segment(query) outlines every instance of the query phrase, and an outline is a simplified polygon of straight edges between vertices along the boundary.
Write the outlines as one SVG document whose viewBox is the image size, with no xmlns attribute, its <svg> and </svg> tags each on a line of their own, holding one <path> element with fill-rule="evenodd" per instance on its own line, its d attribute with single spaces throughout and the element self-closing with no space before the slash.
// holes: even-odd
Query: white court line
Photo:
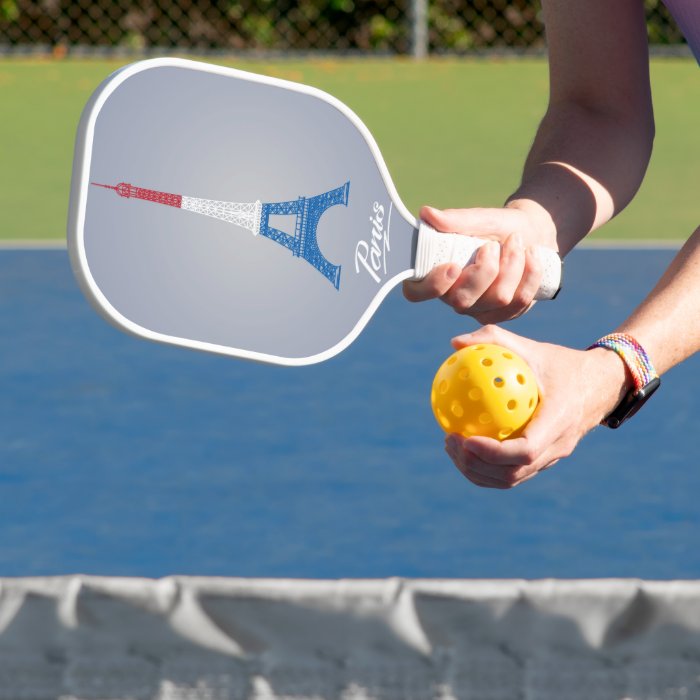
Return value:
<svg viewBox="0 0 700 700">
<path fill-rule="evenodd" d="M 595 238 L 582 241 L 576 248 L 583 249 L 607 250 L 676 250 L 680 248 L 685 241 L 681 240 L 647 239 L 630 239 L 626 240 L 618 239 L 599 239 Z"/>
<path fill-rule="evenodd" d="M 644 239 L 630 239 L 626 240 L 616 239 L 597 239 L 583 240 L 576 248 L 582 249 L 619 250 L 652 250 L 656 249 L 671 250 L 679 249 L 683 244 L 684 240 Z M 0 250 L 56 250 L 66 249 L 66 241 L 62 239 L 9 239 L 0 241 Z"/>
<path fill-rule="evenodd" d="M 65 239 L 8 239 L 6 240 L 0 240 L 0 250 L 47 250 L 66 249 L 67 245 Z"/>
</svg>

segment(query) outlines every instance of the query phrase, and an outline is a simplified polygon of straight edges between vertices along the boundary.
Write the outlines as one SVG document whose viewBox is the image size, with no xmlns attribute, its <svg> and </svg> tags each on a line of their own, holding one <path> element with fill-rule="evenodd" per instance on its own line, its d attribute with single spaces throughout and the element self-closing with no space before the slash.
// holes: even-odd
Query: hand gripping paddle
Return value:
<svg viewBox="0 0 700 700">
<path fill-rule="evenodd" d="M 484 239 L 439 233 L 412 217 L 399 198 L 373 137 L 355 114 L 337 99 L 311 87 L 226 68 L 166 57 L 132 64 L 111 75 L 96 91 L 83 112 L 77 136 L 68 227 L 68 245 L 74 271 L 86 296 L 107 319 L 125 331 L 156 341 L 279 364 L 304 365 L 328 359 L 348 346 L 359 334 L 387 293 L 403 280 L 423 278 L 435 265 L 451 261 L 466 265 Z M 553 250 L 538 250 L 545 273 L 537 298 L 552 298 L 560 287 L 561 261 Z"/>
</svg>

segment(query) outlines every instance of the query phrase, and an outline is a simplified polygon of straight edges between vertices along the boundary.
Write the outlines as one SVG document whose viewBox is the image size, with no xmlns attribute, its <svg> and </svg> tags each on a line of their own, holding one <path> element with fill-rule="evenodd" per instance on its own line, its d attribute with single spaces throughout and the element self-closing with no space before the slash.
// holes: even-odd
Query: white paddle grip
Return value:
<svg viewBox="0 0 700 700">
<path fill-rule="evenodd" d="M 463 267 L 472 262 L 478 249 L 487 241 L 480 238 L 459 234 L 439 232 L 424 222 L 420 222 L 418 236 L 414 274 L 413 280 L 422 280 L 436 266 L 451 262 L 457 263 Z M 535 296 L 536 300 L 553 299 L 561 288 L 562 270 L 562 262 L 557 252 L 551 249 L 539 246 L 535 250 L 535 255 L 542 268 L 542 277 L 540 286 Z"/>
</svg>

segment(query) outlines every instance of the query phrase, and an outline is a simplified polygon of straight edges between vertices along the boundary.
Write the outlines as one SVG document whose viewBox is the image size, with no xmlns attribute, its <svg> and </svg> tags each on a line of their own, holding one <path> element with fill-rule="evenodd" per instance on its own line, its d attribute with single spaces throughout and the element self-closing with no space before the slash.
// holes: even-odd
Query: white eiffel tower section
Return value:
<svg viewBox="0 0 700 700">
<path fill-rule="evenodd" d="M 231 223 L 251 231 L 256 237 L 260 230 L 260 225 L 262 205 L 260 200 L 250 203 L 241 203 L 221 201 L 182 196 L 181 208 L 187 210 Z"/>
</svg>

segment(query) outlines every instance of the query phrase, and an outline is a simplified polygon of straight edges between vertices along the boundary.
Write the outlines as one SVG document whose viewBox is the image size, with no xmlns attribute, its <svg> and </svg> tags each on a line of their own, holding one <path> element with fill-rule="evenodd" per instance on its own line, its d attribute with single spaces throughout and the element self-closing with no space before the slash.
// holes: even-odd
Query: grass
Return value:
<svg viewBox="0 0 700 700">
<path fill-rule="evenodd" d="M 337 96 L 359 114 L 377 139 L 402 199 L 415 212 L 423 202 L 439 206 L 498 206 L 517 184 L 522 163 L 547 99 L 547 72 L 543 59 L 439 60 L 417 63 L 407 60 L 318 60 L 302 61 L 236 61 L 236 67 L 312 84 Z M 0 61 L 0 218 L 2 239 L 58 239 L 64 237 L 74 136 L 81 109 L 93 89 L 122 62 L 99 60 L 4 60 Z M 684 239 L 700 222 L 696 203 L 697 163 L 700 150 L 698 70 L 694 60 L 658 59 L 651 64 L 657 123 L 657 138 L 652 163 L 643 186 L 632 206 L 595 236 L 618 239 Z"/>
</svg>

